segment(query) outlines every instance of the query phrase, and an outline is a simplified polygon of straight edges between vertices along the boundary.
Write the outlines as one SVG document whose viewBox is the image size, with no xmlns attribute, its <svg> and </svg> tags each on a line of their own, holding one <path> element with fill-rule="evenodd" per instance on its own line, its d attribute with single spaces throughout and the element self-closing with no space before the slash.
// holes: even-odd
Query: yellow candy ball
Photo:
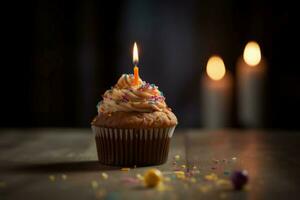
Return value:
<svg viewBox="0 0 300 200">
<path fill-rule="evenodd" d="M 163 179 L 163 177 L 161 171 L 157 169 L 149 169 L 144 175 L 144 182 L 147 187 L 154 187 L 158 185 Z"/>
</svg>

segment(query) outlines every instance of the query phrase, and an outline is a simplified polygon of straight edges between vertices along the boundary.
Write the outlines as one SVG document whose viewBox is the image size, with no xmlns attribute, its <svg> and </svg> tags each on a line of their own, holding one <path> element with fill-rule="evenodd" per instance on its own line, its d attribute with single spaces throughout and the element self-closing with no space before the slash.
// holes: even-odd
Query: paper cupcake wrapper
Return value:
<svg viewBox="0 0 300 200">
<path fill-rule="evenodd" d="M 167 128 L 136 129 L 128 129 L 108 128 L 92 126 L 93 131 L 95 135 L 98 157 L 100 163 L 108 165 L 121 166 L 140 166 L 157 165 L 166 162 L 168 156 L 170 140 L 172 136 L 175 129 L 175 126 Z"/>
</svg>

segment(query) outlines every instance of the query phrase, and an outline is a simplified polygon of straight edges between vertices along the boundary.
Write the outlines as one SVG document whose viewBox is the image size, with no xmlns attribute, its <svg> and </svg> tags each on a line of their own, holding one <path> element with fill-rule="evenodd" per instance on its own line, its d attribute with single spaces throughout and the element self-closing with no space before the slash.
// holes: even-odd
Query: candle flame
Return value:
<svg viewBox="0 0 300 200">
<path fill-rule="evenodd" d="M 221 57 L 217 56 L 214 56 L 210 57 L 207 63 L 206 71 L 209 77 L 214 80 L 221 80 L 225 75 L 226 71 L 224 63 Z"/>
<path fill-rule="evenodd" d="M 261 53 L 259 45 L 255 41 L 251 41 L 249 42 L 248 42 L 244 50 L 243 57 L 245 62 L 249 65 L 253 67 L 257 65 L 260 62 L 261 58 Z"/>
<path fill-rule="evenodd" d="M 134 65 L 137 65 L 139 61 L 138 50 L 136 42 L 134 43 L 133 52 L 133 61 Z"/>
</svg>

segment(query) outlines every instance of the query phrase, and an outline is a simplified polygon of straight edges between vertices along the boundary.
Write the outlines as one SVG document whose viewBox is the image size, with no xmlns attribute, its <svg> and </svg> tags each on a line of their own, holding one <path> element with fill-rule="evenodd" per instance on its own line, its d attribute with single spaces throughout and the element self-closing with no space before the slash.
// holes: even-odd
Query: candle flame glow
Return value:
<svg viewBox="0 0 300 200">
<path fill-rule="evenodd" d="M 139 61 L 138 50 L 136 42 L 134 43 L 133 52 L 133 61 L 134 65 L 137 65 Z"/>
<path fill-rule="evenodd" d="M 261 53 L 260 49 L 259 44 L 253 41 L 249 41 L 251 42 L 248 42 L 244 50 L 243 57 L 245 62 L 249 65 L 253 67 L 257 65 L 260 62 L 261 58 Z"/>
<path fill-rule="evenodd" d="M 214 80 L 221 80 L 225 75 L 226 71 L 224 63 L 221 57 L 217 56 L 214 56 L 210 57 L 207 63 L 206 71 L 209 77 Z"/>
</svg>

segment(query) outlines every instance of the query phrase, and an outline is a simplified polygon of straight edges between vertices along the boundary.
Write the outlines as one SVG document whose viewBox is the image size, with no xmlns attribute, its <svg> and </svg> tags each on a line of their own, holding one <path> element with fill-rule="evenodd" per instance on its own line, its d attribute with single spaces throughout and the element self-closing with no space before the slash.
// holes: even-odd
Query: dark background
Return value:
<svg viewBox="0 0 300 200">
<path fill-rule="evenodd" d="M 292 6 L 288 1 L 272 2 L 261 0 L 248 1 L 232 0 L 216 1 L 212 0 L 160 1 L 131 0 L 119 1 L 57 1 L 42 1 L 11 2 L 3 7 L 2 40 L 4 55 L 1 66 L 1 127 L 37 127 L 44 126 L 89 127 L 89 123 L 96 113 L 96 105 L 104 91 L 114 84 L 122 73 L 132 73 L 132 42 L 137 41 L 139 45 L 141 77 L 151 83 L 157 84 L 167 97 L 167 102 L 177 115 L 180 122 L 180 127 L 201 127 L 199 98 L 200 90 L 200 79 L 208 58 L 213 54 L 219 54 L 224 60 L 226 66 L 234 76 L 237 58 L 242 54 L 245 44 L 250 40 L 257 40 L 269 65 L 267 83 L 266 128 L 299 129 L 300 95 L 299 60 L 294 49 L 297 39 L 294 33 L 297 24 L 292 12 Z M 234 109 L 232 127 L 240 127 L 235 119 Z"/>
</svg>

